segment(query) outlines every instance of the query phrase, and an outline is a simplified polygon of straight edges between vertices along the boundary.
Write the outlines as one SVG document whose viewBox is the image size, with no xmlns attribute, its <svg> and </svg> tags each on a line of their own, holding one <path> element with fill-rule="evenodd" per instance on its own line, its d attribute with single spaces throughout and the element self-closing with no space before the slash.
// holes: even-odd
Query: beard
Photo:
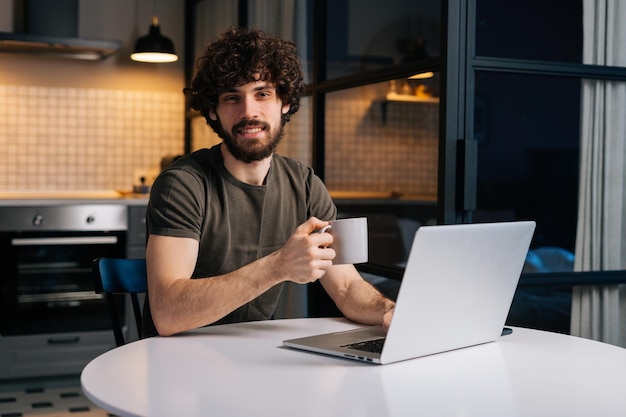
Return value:
<svg viewBox="0 0 626 417">
<path fill-rule="evenodd" d="M 238 123 L 233 126 L 230 133 L 225 131 L 220 122 L 217 134 L 222 138 L 228 150 L 236 159 L 245 163 L 249 163 L 262 160 L 268 158 L 275 152 L 278 145 L 284 135 L 284 121 L 282 121 L 277 132 L 271 130 L 270 125 L 264 122 L 247 120 Z M 266 134 L 264 138 L 251 140 L 237 140 L 237 133 L 240 129 L 254 126 L 261 127 Z"/>
</svg>

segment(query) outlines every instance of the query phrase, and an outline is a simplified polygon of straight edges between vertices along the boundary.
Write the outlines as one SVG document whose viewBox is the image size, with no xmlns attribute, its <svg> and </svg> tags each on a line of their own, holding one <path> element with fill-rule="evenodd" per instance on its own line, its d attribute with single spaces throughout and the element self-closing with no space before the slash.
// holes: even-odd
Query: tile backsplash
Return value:
<svg viewBox="0 0 626 417">
<path fill-rule="evenodd" d="M 171 93 L 81 88 L 0 85 L 0 185 L 0 190 L 18 191 L 41 190 L 130 190 L 142 174 L 149 177 L 158 172 L 161 158 L 168 154 L 180 154 L 183 150 L 184 122 L 184 99 L 181 93 Z"/>
<path fill-rule="evenodd" d="M 396 193 L 407 195 L 435 198 L 437 194 L 437 186 L 439 107 L 438 103 L 422 102 L 389 102 L 377 100 L 370 101 L 338 98 L 328 102 L 326 110 L 327 117 L 326 122 L 327 135 L 326 148 L 326 184 L 332 190 L 342 190 Z"/>
</svg>

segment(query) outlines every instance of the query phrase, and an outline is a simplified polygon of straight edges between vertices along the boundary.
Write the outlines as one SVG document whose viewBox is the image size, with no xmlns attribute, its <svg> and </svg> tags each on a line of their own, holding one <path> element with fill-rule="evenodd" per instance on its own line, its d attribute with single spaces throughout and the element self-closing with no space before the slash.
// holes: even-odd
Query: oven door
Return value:
<svg viewBox="0 0 626 417">
<path fill-rule="evenodd" d="M 0 244 L 3 269 L 1 273 L 0 300 L 1 306 L 0 335 L 9 335 L 110 329 L 111 324 L 106 306 L 102 296 L 94 292 L 92 272 L 92 260 L 98 257 L 125 257 L 126 232 L 0 232 Z"/>
</svg>

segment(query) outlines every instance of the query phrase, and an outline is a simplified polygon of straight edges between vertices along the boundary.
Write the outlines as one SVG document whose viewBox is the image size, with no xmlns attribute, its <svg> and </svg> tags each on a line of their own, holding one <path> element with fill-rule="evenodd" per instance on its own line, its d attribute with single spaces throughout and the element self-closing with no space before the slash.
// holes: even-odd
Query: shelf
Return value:
<svg viewBox="0 0 626 417">
<path fill-rule="evenodd" d="M 391 103 L 404 103 L 427 104 L 439 104 L 439 97 L 423 97 L 405 94 L 399 94 L 391 92 L 387 94 L 385 99 L 379 101 L 381 108 L 381 114 L 382 124 L 385 125 L 387 120 L 388 105 Z"/>
<path fill-rule="evenodd" d="M 391 92 L 387 94 L 386 98 L 382 103 L 389 102 L 402 102 L 423 103 L 439 103 L 439 97 L 424 97 L 405 94 L 399 94 Z"/>
</svg>

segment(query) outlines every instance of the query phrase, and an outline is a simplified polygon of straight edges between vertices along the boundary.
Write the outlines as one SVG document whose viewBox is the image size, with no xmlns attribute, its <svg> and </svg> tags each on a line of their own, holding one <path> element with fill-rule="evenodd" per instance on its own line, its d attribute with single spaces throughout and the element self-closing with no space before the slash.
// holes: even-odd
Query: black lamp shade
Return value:
<svg viewBox="0 0 626 417">
<path fill-rule="evenodd" d="M 173 42 L 168 38 L 161 34 L 157 19 L 155 17 L 150 27 L 148 35 L 139 38 L 136 42 L 134 51 L 131 55 L 131 59 L 142 62 L 151 62 L 155 63 L 174 62 L 178 59 L 177 55 L 175 54 Z"/>
</svg>

